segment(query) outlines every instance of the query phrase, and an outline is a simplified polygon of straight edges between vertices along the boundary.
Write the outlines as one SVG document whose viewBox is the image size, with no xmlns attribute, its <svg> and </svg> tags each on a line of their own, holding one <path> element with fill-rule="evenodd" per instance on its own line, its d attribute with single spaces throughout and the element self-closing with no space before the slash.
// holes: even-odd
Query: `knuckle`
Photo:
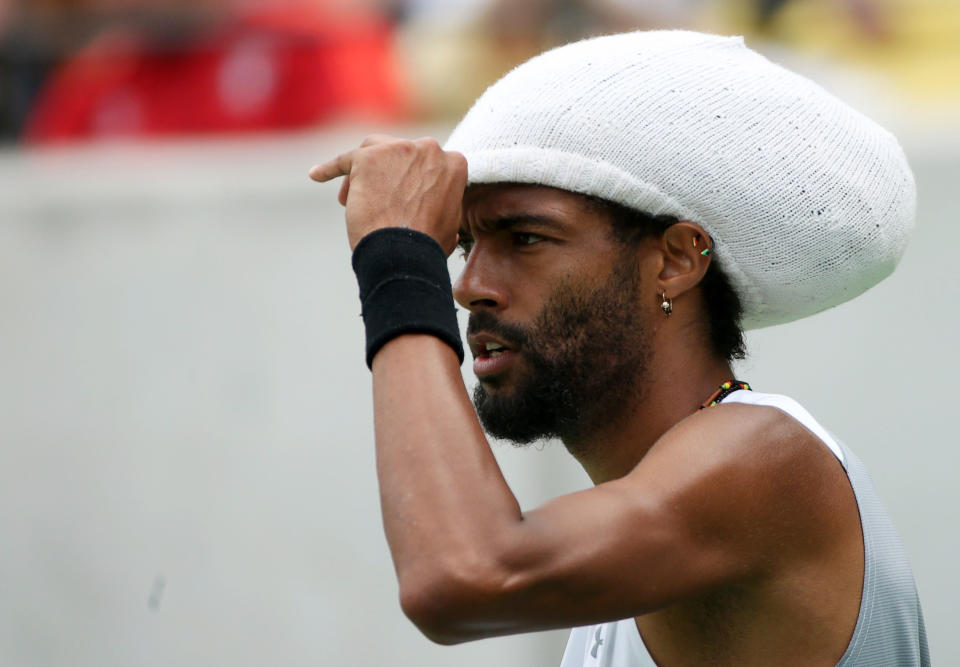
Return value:
<svg viewBox="0 0 960 667">
<path fill-rule="evenodd" d="M 416 151 L 416 146 L 414 142 L 408 139 L 401 139 L 396 141 L 390 146 L 395 150 L 404 155 L 409 155 Z"/>
<path fill-rule="evenodd" d="M 417 140 L 416 141 L 417 144 L 426 149 L 432 151 L 436 151 L 441 149 L 439 142 L 435 138 L 431 137 L 424 137 Z"/>
<path fill-rule="evenodd" d="M 366 135 L 360 146 L 366 147 L 378 144 L 389 143 L 393 138 L 388 135 L 377 133 Z"/>
<path fill-rule="evenodd" d="M 466 158 L 462 153 L 456 152 L 448 152 L 448 159 L 451 165 L 457 173 L 461 173 L 466 174 L 468 165 Z"/>
<path fill-rule="evenodd" d="M 386 157 L 392 155 L 409 156 L 413 147 L 409 140 L 399 139 L 393 139 L 387 142 L 378 142 L 367 147 L 366 150 L 371 155 Z"/>
</svg>

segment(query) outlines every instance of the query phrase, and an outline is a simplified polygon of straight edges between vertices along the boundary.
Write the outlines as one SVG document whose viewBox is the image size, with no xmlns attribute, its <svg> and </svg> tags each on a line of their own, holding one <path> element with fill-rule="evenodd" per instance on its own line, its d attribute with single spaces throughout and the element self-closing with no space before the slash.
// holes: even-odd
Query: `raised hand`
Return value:
<svg viewBox="0 0 960 667">
<path fill-rule="evenodd" d="M 311 180 L 325 182 L 341 176 L 345 177 L 339 193 L 339 201 L 345 207 L 348 236 L 351 249 L 367 234 L 384 227 L 404 227 L 430 234 L 449 255 L 456 246 L 458 229 L 461 217 L 461 205 L 466 182 L 467 167 L 465 158 L 459 153 L 444 151 L 433 137 L 411 140 L 382 135 L 370 135 L 359 147 L 312 168 L 309 173 Z"/>
</svg>

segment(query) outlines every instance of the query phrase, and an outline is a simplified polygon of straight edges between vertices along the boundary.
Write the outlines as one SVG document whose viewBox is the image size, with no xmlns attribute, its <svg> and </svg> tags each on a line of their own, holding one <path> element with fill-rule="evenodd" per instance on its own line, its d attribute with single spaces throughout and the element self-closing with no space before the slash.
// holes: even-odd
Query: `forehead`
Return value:
<svg viewBox="0 0 960 667">
<path fill-rule="evenodd" d="M 463 209 L 465 220 L 469 223 L 488 221 L 525 215 L 534 215 L 552 218 L 559 222 L 575 222 L 584 223 L 586 218 L 598 218 L 599 214 L 584 195 L 546 186 L 509 183 L 471 185 L 464 194 Z"/>
</svg>

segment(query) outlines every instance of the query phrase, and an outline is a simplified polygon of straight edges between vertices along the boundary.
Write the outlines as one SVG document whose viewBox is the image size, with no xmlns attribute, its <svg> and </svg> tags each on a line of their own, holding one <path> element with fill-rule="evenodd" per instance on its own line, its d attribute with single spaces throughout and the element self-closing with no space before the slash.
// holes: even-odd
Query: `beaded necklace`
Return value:
<svg viewBox="0 0 960 667">
<path fill-rule="evenodd" d="M 747 382 L 733 379 L 720 384 L 718 389 L 700 406 L 700 410 L 717 405 L 725 398 L 732 393 L 739 390 L 744 390 L 751 391 L 752 389 Z"/>
</svg>

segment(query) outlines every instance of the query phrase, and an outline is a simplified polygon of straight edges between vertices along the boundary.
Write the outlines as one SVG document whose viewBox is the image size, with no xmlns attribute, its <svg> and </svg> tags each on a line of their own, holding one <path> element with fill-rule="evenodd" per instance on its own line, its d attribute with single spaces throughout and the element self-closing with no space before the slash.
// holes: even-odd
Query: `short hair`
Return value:
<svg viewBox="0 0 960 667">
<path fill-rule="evenodd" d="M 727 360 L 745 358 L 745 344 L 741 327 L 742 305 L 739 297 L 732 287 L 729 280 L 714 257 L 700 283 L 703 299 L 710 343 L 715 353 Z M 680 221 L 676 217 L 668 215 L 652 215 L 595 196 L 585 196 L 594 210 L 606 215 L 610 222 L 615 240 L 627 246 L 635 246 L 645 239 L 662 235 L 667 228 Z"/>
</svg>

